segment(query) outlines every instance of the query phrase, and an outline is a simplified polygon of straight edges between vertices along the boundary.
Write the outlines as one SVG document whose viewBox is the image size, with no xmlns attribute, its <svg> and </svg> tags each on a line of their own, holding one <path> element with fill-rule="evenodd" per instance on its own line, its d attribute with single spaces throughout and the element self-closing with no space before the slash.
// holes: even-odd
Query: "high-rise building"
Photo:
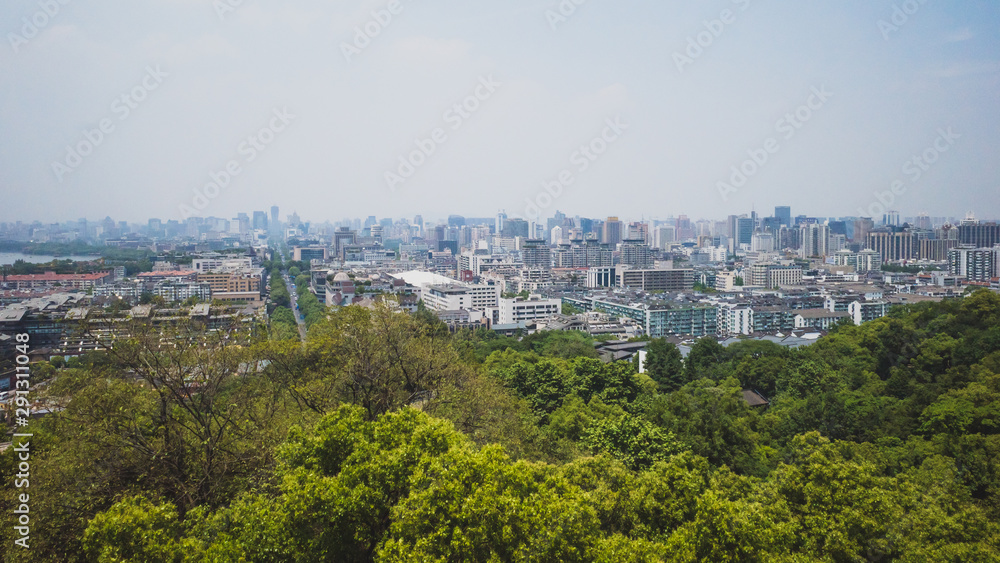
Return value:
<svg viewBox="0 0 1000 563">
<path fill-rule="evenodd" d="M 884 213 L 882 222 L 883 226 L 897 227 L 901 226 L 900 214 L 898 211 L 890 210 Z"/>
<path fill-rule="evenodd" d="M 497 215 L 495 225 L 495 231 L 494 231 L 497 235 L 501 235 L 506 225 L 507 218 L 507 214 L 501 210 Z"/>
<path fill-rule="evenodd" d="M 677 236 L 679 240 L 687 240 L 695 237 L 695 233 L 688 215 L 680 214 L 676 220 Z"/>
<path fill-rule="evenodd" d="M 357 232 L 352 230 L 348 227 L 340 227 L 335 231 L 333 236 L 334 240 L 334 248 L 339 258 L 343 260 L 343 253 L 345 246 L 354 245 L 357 243 Z"/>
<path fill-rule="evenodd" d="M 761 230 L 769 232 L 773 234 L 777 235 L 780 229 L 783 225 L 780 218 L 776 217 L 766 217 L 761 219 Z"/>
<path fill-rule="evenodd" d="M 940 262 L 948 260 L 948 251 L 958 246 L 958 242 L 956 239 L 940 238 L 926 238 L 919 240 L 919 258 L 925 260 L 936 261 Z"/>
<path fill-rule="evenodd" d="M 654 229 L 654 239 L 653 243 L 656 248 L 661 249 L 665 249 L 667 244 L 675 241 L 676 239 L 674 226 L 659 226 Z"/>
<path fill-rule="evenodd" d="M 561 243 L 564 237 L 564 228 L 560 226 L 556 226 L 551 229 L 550 234 L 550 243 L 553 245 L 557 245 Z"/>
<path fill-rule="evenodd" d="M 253 230 L 268 230 L 268 219 L 267 214 L 263 211 L 254 211 L 253 218 Z"/>
<path fill-rule="evenodd" d="M 653 252 L 643 239 L 627 239 L 622 242 L 620 264 L 631 266 L 637 269 L 648 269 L 653 267 L 655 263 L 655 258 Z"/>
<path fill-rule="evenodd" d="M 775 249 L 775 235 L 769 231 L 763 231 L 754 234 L 752 238 L 751 250 L 755 252 L 773 252 Z"/>
<path fill-rule="evenodd" d="M 880 253 L 883 262 L 906 260 L 913 260 L 917 258 L 917 248 L 916 240 L 912 233 L 906 231 L 902 232 L 877 231 L 867 234 L 866 247 Z"/>
<path fill-rule="evenodd" d="M 527 220 L 519 218 L 513 218 L 505 221 L 500 233 L 502 237 L 511 238 L 517 237 L 530 238 L 530 226 Z"/>
<path fill-rule="evenodd" d="M 521 249 L 523 263 L 526 268 L 550 269 L 551 265 L 551 254 L 550 249 L 546 241 L 541 239 L 528 239 L 523 242 Z"/>
<path fill-rule="evenodd" d="M 829 253 L 829 229 L 827 225 L 815 223 L 807 224 L 801 226 L 801 241 L 800 256 L 804 258 L 817 257 L 826 257 Z"/>
<path fill-rule="evenodd" d="M 775 208 L 774 217 L 778 219 L 781 226 L 791 227 L 792 223 L 791 222 L 792 218 L 790 206 L 776 206 Z"/>
<path fill-rule="evenodd" d="M 613 248 L 623 240 L 623 223 L 616 217 L 609 217 L 604 223 L 601 241 Z"/>
<path fill-rule="evenodd" d="M 948 254 L 949 273 L 962 277 L 970 281 L 983 282 L 989 282 L 994 278 L 998 277 L 998 264 L 1000 264 L 1000 247 L 983 248 L 960 247 L 951 249 Z"/>
<path fill-rule="evenodd" d="M 958 236 L 959 244 L 963 246 L 969 246 L 977 248 L 991 248 L 1000 243 L 1000 224 L 992 223 L 983 223 L 963 222 L 958 228 Z"/>
<path fill-rule="evenodd" d="M 279 207 L 275 205 L 270 208 L 270 212 L 271 216 L 270 219 L 272 224 L 276 225 L 280 222 L 279 219 Z"/>
<path fill-rule="evenodd" d="M 856 243 L 863 243 L 867 241 L 867 236 L 874 228 L 874 222 L 872 218 L 862 217 L 855 220 L 854 224 L 852 241 Z"/>
<path fill-rule="evenodd" d="M 749 217 L 741 217 L 737 219 L 735 248 L 740 249 L 745 244 L 749 248 L 752 244 L 752 240 L 755 229 L 754 219 Z"/>
<path fill-rule="evenodd" d="M 647 244 L 650 242 L 649 233 L 649 224 L 644 222 L 634 222 L 629 225 L 628 239 L 638 239 Z"/>
<path fill-rule="evenodd" d="M 800 228 L 794 227 L 786 227 L 782 226 L 778 233 L 777 248 L 780 249 L 784 249 L 799 250 L 801 247 L 801 232 Z"/>
</svg>

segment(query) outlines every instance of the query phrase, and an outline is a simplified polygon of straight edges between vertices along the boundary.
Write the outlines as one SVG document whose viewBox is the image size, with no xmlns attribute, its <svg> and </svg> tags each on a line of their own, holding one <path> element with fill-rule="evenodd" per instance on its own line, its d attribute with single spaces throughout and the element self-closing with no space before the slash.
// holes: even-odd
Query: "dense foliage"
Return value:
<svg viewBox="0 0 1000 563">
<path fill-rule="evenodd" d="M 207 346 L 162 349 L 160 333 L 138 334 L 110 352 L 55 367 L 49 394 L 65 408 L 33 423 L 32 550 L 7 550 L 6 561 L 748 561 L 777 562 L 1000 561 L 1000 296 L 984 290 L 961 299 L 911 306 L 859 327 L 843 325 L 811 346 L 795 350 L 753 340 L 723 347 L 711 339 L 698 340 L 685 360 L 667 341 L 650 340 L 644 375 L 630 362 L 600 362 L 589 337 L 575 333 L 540 333 L 518 339 L 481 331 L 450 334 L 431 314 L 401 314 L 387 304 L 322 311 L 312 324 L 306 344 L 274 337 L 248 348 L 209 341 Z M 10 450 L 0 457 L 2 545 L 11 546 L 14 458 Z M 766 407 L 749 407 L 743 390 L 754 390 L 770 400 Z"/>
</svg>

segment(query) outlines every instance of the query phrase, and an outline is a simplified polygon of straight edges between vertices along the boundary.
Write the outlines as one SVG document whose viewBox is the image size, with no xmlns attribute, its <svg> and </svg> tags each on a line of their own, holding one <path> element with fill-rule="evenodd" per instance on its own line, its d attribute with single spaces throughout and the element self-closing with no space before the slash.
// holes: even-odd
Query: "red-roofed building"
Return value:
<svg viewBox="0 0 1000 563">
<path fill-rule="evenodd" d="M 57 274 L 53 272 L 47 272 L 43 274 L 9 275 L 5 277 L 7 286 L 12 289 L 32 289 L 57 287 L 79 289 L 85 290 L 114 281 L 112 271 L 89 274 Z"/>
</svg>

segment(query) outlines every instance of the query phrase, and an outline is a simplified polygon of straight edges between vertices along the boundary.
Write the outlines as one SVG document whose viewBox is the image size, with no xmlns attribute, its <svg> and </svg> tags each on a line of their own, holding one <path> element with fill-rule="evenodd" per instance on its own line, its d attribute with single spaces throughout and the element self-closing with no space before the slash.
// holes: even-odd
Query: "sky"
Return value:
<svg viewBox="0 0 1000 563">
<path fill-rule="evenodd" d="M 104 0 L 3 0 L 0 14 L 0 221 L 102 219 L 136 221 L 233 216 L 275 206 L 313 222 L 353 217 L 476 216 L 548 217 L 555 213 L 636 220 L 677 216 L 715 219 L 788 204 L 796 216 L 878 216 L 888 208 L 904 215 L 1000 217 L 1000 4 L 994 0 L 711 0 L 692 2 L 577 0 L 474 2 L 451 0 Z"/>
</svg>

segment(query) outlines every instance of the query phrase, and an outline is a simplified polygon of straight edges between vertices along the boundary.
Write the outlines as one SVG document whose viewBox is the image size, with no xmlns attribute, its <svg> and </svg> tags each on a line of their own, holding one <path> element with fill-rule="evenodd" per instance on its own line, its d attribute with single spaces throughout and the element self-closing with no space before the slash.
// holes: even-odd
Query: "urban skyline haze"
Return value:
<svg viewBox="0 0 1000 563">
<path fill-rule="evenodd" d="M 15 0 L 0 7 L 5 44 L 0 50 L 0 163 L 0 221 L 99 219 L 109 214 L 117 220 L 182 219 L 187 215 L 226 217 L 275 204 L 313 222 L 368 215 L 445 217 L 452 213 L 489 217 L 504 208 L 510 216 L 573 214 L 662 218 L 679 215 L 716 219 L 786 204 L 803 213 L 837 216 L 877 216 L 880 206 L 911 215 L 999 217 L 1000 5 L 984 1 L 900 1 L 809 3 L 716 0 L 685 5 L 517 0 L 498 6 L 447 1 L 429 4 L 404 0 L 285 4 L 264 0 L 161 0 L 142 3 Z"/>
</svg>

